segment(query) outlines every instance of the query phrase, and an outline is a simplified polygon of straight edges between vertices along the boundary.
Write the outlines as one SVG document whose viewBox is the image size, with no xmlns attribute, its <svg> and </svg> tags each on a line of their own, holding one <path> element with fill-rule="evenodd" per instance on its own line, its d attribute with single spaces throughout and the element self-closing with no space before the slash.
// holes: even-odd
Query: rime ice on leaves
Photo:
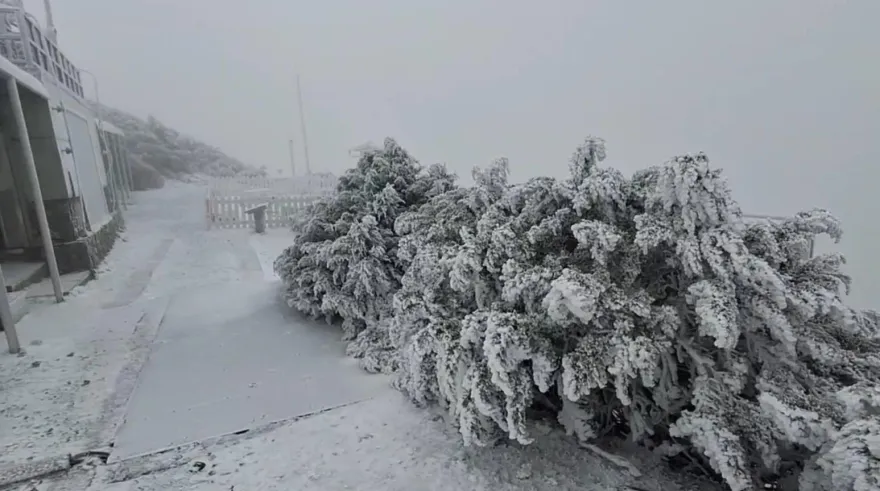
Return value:
<svg viewBox="0 0 880 491">
<path fill-rule="evenodd" d="M 394 142 L 367 156 L 341 178 L 337 196 L 314 206 L 295 243 L 275 262 L 289 302 L 306 313 L 342 318 L 354 339 L 350 349 L 370 368 L 397 367 L 397 386 L 419 405 L 435 403 L 447 410 L 466 443 L 487 446 L 503 436 L 527 444 L 531 439 L 529 413 L 552 413 L 569 433 L 588 440 L 622 432 L 634 441 L 707 464 L 734 490 L 756 489 L 794 469 L 802 490 L 821 491 L 876 489 L 880 364 L 880 314 L 847 308 L 843 297 L 850 284 L 839 255 L 810 256 L 810 245 L 818 233 L 840 239 L 841 224 L 825 210 L 812 210 L 779 222 L 745 223 L 722 175 L 703 154 L 685 155 L 635 173 L 631 179 L 606 165 L 603 141 L 590 137 L 572 156 L 570 179 L 535 178 L 521 184 L 509 184 L 506 159 L 474 172 L 475 186 L 459 189 L 441 166 L 422 171 Z"/>
<path fill-rule="evenodd" d="M 364 366 L 372 371 L 393 369 L 396 362 L 396 353 L 390 342 L 388 317 L 392 312 L 392 298 L 399 288 L 405 265 L 397 258 L 399 237 L 394 231 L 394 223 L 401 214 L 422 204 L 430 197 L 453 188 L 454 177 L 441 166 L 432 166 L 426 171 L 392 139 L 386 139 L 382 149 L 365 153 L 354 167 L 340 177 L 336 195 L 310 208 L 294 244 L 275 261 L 275 268 L 284 283 L 285 297 L 290 305 L 308 314 L 330 320 L 341 319 L 347 338 L 352 341 L 348 353 L 363 359 Z"/>
</svg>

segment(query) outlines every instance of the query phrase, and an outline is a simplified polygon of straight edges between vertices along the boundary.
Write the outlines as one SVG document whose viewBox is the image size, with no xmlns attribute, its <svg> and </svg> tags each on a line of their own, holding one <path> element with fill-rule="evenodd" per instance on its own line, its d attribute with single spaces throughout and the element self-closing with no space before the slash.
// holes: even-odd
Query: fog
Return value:
<svg viewBox="0 0 880 491">
<path fill-rule="evenodd" d="M 515 180 L 538 175 L 564 176 L 569 155 L 586 134 L 607 139 L 609 164 L 629 172 L 684 152 L 706 151 L 716 166 L 723 167 L 743 208 L 750 213 L 785 214 L 815 206 L 829 208 L 844 220 L 846 235 L 838 249 L 847 255 L 857 282 L 851 300 L 856 305 L 877 307 L 879 262 L 875 257 L 878 169 L 880 120 L 880 32 L 875 27 L 880 11 L 877 0 L 670 1 L 560 0 L 543 4 L 522 1 L 450 0 L 445 2 L 256 0 L 237 3 L 213 0 L 55 0 L 54 6 L 60 46 L 74 63 L 98 75 L 101 101 L 143 117 L 149 114 L 250 164 L 289 173 L 288 138 L 296 138 L 299 169 L 303 169 L 302 142 L 296 110 L 295 76 L 301 74 L 312 169 L 338 172 L 352 164 L 347 148 L 391 135 L 423 162 L 443 161 L 462 176 L 497 156 L 509 156 Z M 43 20 L 42 0 L 25 0 L 27 8 Z"/>
</svg>

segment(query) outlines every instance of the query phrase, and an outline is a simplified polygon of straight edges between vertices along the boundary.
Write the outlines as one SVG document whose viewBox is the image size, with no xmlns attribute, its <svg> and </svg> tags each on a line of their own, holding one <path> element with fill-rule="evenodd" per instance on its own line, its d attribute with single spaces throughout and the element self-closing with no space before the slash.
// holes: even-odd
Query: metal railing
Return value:
<svg viewBox="0 0 880 491">
<path fill-rule="evenodd" d="M 0 54 L 41 80 L 46 76 L 51 77 L 72 94 L 80 98 L 84 98 L 80 71 L 63 53 L 52 38 L 44 33 L 34 17 L 26 12 L 20 0 L 0 0 Z"/>
<path fill-rule="evenodd" d="M 772 222 L 782 222 L 787 220 L 791 218 L 791 217 L 776 216 L 772 215 L 748 214 L 743 214 L 742 217 L 747 220 L 757 221 L 758 220 L 762 220 Z M 815 253 L 815 240 L 811 239 L 810 244 L 809 256 L 810 258 L 814 257 Z"/>
</svg>

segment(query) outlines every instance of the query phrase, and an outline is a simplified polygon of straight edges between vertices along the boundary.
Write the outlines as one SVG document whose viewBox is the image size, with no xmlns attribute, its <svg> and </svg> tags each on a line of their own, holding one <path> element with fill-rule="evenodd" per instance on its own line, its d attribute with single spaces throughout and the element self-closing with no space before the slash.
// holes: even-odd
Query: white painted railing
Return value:
<svg viewBox="0 0 880 491">
<path fill-rule="evenodd" d="M 267 204 L 266 215 L 266 227 L 271 228 L 291 227 L 294 214 L 302 211 L 311 203 L 334 192 L 337 180 L 335 176 L 328 174 L 316 174 L 308 176 L 302 176 L 291 178 L 278 178 L 242 176 L 215 179 L 211 181 L 206 198 L 206 216 L 208 228 L 250 228 L 255 226 L 254 215 L 245 213 L 247 209 L 263 203 Z"/>
<path fill-rule="evenodd" d="M 209 229 L 214 228 L 230 229 L 253 228 L 255 224 L 253 214 L 245 214 L 246 210 L 260 204 L 267 203 L 266 216 L 266 227 L 271 228 L 286 228 L 292 225 L 292 219 L 296 213 L 302 211 L 311 203 L 321 198 L 321 196 L 300 195 L 300 196 L 261 197 L 233 196 L 207 196 L 206 203 L 207 225 Z"/>
<path fill-rule="evenodd" d="M 780 223 L 785 221 L 791 217 L 787 217 L 768 215 L 743 214 L 743 219 L 747 222 L 759 222 Z M 814 257 L 815 253 L 815 240 L 810 240 L 809 249 L 809 254 L 810 258 Z"/>
<path fill-rule="evenodd" d="M 259 195 L 268 196 L 324 195 L 333 193 L 338 179 L 331 174 L 314 174 L 314 175 L 289 178 L 250 177 L 242 176 L 215 179 L 210 182 L 209 196 L 254 196 Z"/>
</svg>

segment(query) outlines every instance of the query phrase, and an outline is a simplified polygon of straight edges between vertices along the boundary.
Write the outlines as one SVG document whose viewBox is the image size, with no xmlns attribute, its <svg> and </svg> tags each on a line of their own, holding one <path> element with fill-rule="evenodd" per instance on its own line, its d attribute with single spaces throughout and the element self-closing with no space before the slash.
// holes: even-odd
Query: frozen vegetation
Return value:
<svg viewBox="0 0 880 491">
<path fill-rule="evenodd" d="M 556 421 L 567 432 L 587 442 L 626 437 L 661 454 L 684 472 L 707 472 L 735 491 L 755 489 L 770 484 L 807 491 L 880 490 L 880 338 L 877 313 L 853 310 L 843 303 L 850 279 L 840 271 L 845 258 L 835 254 L 810 257 L 810 241 L 820 233 L 839 240 L 841 224 L 824 209 L 800 213 L 780 223 L 746 223 L 720 171 L 703 154 L 685 155 L 627 177 L 605 164 L 604 141 L 590 137 L 574 152 L 567 180 L 539 177 L 522 184 L 509 183 L 506 159 L 473 171 L 475 185 L 463 188 L 443 166 L 422 167 L 390 138 L 381 149 L 367 153 L 340 178 L 336 194 L 312 207 L 300 223 L 296 241 L 274 262 L 288 303 L 300 311 L 340 324 L 350 351 L 367 370 L 395 373 L 397 387 L 417 405 L 439 405 L 449 413 L 466 445 L 489 446 L 505 438 L 529 444 L 536 419 Z"/>
<path fill-rule="evenodd" d="M 125 142 L 131 162 L 135 187 L 139 190 L 152 189 L 162 187 L 166 178 L 184 180 L 193 175 L 228 176 L 249 172 L 264 173 L 264 171 L 254 169 L 227 155 L 219 149 L 196 140 L 175 130 L 151 116 L 144 120 L 120 110 L 101 105 L 101 114 L 105 119 L 125 132 Z"/>
</svg>

